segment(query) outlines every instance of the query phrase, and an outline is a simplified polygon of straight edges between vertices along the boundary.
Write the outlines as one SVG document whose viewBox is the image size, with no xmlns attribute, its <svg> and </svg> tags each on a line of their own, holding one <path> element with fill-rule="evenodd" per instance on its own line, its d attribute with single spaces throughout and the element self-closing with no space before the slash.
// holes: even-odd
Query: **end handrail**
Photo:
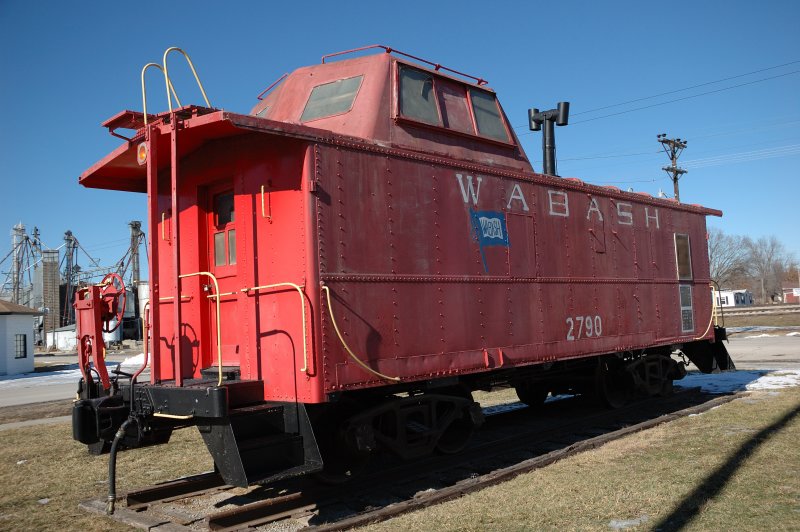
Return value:
<svg viewBox="0 0 800 532">
<path fill-rule="evenodd" d="M 146 126 L 148 122 L 147 103 L 146 93 L 145 74 L 148 68 L 153 67 L 158 68 L 164 76 L 168 87 L 168 92 L 170 89 L 179 107 L 183 106 L 182 105 L 171 81 L 167 76 L 162 66 L 156 63 L 148 63 L 142 68 L 141 75 L 142 100 L 143 104 L 144 125 Z"/>
<path fill-rule="evenodd" d="M 301 301 L 302 324 L 303 346 L 303 352 L 304 366 L 299 371 L 303 373 L 309 374 L 308 359 L 307 334 L 306 313 L 306 298 L 302 288 L 304 286 L 289 282 L 284 282 L 278 283 L 245 288 L 241 288 L 241 292 L 247 294 L 251 291 L 270 290 L 280 288 L 293 288 L 299 293 Z"/>
<path fill-rule="evenodd" d="M 164 53 L 162 61 L 165 78 L 165 83 L 168 100 L 169 109 L 171 113 L 173 109 L 170 91 L 170 80 L 168 72 L 167 56 L 173 51 L 179 51 L 186 59 L 193 74 L 204 99 L 207 107 L 211 108 L 211 105 L 195 68 L 189 56 L 185 51 L 178 47 L 169 47 Z"/>
<path fill-rule="evenodd" d="M 215 286 L 216 313 L 217 345 L 218 367 L 218 387 L 222 385 L 223 379 L 222 353 L 221 348 L 221 316 L 220 309 L 219 286 L 218 280 L 213 273 L 205 271 L 179 275 L 179 278 L 184 278 L 204 275 L 209 277 L 213 282 Z M 180 304 L 178 298 L 175 304 Z"/>
</svg>

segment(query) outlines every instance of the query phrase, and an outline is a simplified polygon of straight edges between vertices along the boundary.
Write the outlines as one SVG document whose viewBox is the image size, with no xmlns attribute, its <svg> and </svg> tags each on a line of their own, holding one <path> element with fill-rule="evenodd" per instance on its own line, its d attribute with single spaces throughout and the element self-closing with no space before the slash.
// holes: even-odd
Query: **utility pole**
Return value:
<svg viewBox="0 0 800 532">
<path fill-rule="evenodd" d="M 541 112 L 535 108 L 529 109 L 528 115 L 529 119 L 529 127 L 531 131 L 539 131 L 544 126 L 542 146 L 543 150 L 543 174 L 553 176 L 557 175 L 555 136 L 554 129 L 554 125 L 561 126 L 568 125 L 569 111 L 569 102 L 559 102 L 556 109 Z"/>
<path fill-rule="evenodd" d="M 669 174 L 674 186 L 674 196 L 676 201 L 680 202 L 678 181 L 683 174 L 687 173 L 687 170 L 677 167 L 677 161 L 683 151 L 686 147 L 688 141 L 679 138 L 673 139 L 666 138 L 666 134 L 662 133 L 657 135 L 657 139 L 662 145 L 665 152 L 670 159 L 672 165 L 661 168 Z"/>
<path fill-rule="evenodd" d="M 12 275 L 12 303 L 21 304 L 22 266 L 24 246 L 26 235 L 23 223 L 19 223 L 12 228 L 12 248 L 13 252 Z"/>
<path fill-rule="evenodd" d="M 130 231 L 130 242 L 131 262 L 132 274 L 131 278 L 133 287 L 137 287 L 140 281 L 140 271 L 139 250 L 139 246 L 141 238 L 141 221 L 132 221 L 129 223 Z"/>
<path fill-rule="evenodd" d="M 67 325 L 73 323 L 74 319 L 74 310 L 72 306 L 76 280 L 75 264 L 77 252 L 77 240 L 69 229 L 64 235 L 65 247 L 65 267 L 64 274 L 66 285 L 65 299 L 64 318 L 63 325 Z"/>
</svg>

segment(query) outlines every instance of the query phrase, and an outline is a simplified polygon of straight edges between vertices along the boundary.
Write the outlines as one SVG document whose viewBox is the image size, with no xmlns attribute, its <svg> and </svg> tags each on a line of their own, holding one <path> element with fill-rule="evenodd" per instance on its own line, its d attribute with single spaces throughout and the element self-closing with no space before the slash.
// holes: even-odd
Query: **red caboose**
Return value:
<svg viewBox="0 0 800 532">
<path fill-rule="evenodd" d="M 148 315 L 151 363 L 150 383 L 93 381 L 87 364 L 74 418 L 75 437 L 98 451 L 115 439 L 131 446 L 165 442 L 174 428 L 197 424 L 226 483 L 241 485 L 320 470 L 324 461 L 327 474 L 347 474 L 366 452 L 381 446 L 404 456 L 459 449 L 482 417 L 470 391 L 501 385 L 515 386 L 522 400 L 532 405 L 554 391 L 596 392 L 612 405 L 635 391 L 664 394 L 685 369 L 670 356 L 679 348 L 705 372 L 733 367 L 720 341 L 725 332 L 712 328 L 705 218 L 720 211 L 535 173 L 495 95 L 481 80 L 384 48 L 386 52 L 302 68 L 288 75 L 246 115 L 191 105 L 153 116 L 126 110 L 103 125 L 136 130 L 135 136 L 85 172 L 79 182 L 88 187 L 147 193 L 151 297 Z"/>
</svg>

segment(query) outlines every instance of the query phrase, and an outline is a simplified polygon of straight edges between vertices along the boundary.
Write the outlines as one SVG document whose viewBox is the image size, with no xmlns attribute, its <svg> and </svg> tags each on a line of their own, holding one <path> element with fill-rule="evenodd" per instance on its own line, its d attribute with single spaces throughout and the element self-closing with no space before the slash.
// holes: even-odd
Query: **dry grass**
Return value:
<svg viewBox="0 0 800 532">
<path fill-rule="evenodd" d="M 421 511 L 371 526 L 369 530 L 608 530 L 616 528 L 677 530 L 682 525 L 691 530 L 800 530 L 800 457 L 796 443 L 800 437 L 800 389 L 793 388 L 779 392 L 762 392 L 749 399 L 738 400 L 698 416 L 689 417 L 611 443 L 597 450 L 579 455 L 497 486 Z M 794 414 L 789 422 L 773 433 L 758 433 L 790 413 Z M 673 518 L 669 525 L 663 522 L 670 514 Z"/>
<path fill-rule="evenodd" d="M 60 400 L 29 404 L 0 407 L 0 424 L 22 421 L 63 416 L 71 414 L 73 401 L 70 398 L 65 400 Z"/>
<path fill-rule="evenodd" d="M 502 388 L 491 392 L 485 392 L 479 391 L 473 392 L 473 400 L 481 404 L 482 407 L 487 407 L 519 401 L 517 394 L 513 388 Z"/>
<path fill-rule="evenodd" d="M 687 501 L 684 517 L 697 509 L 697 515 L 687 523 L 690 530 L 800 530 L 800 457 L 796 443 L 800 438 L 800 415 L 779 430 L 754 441 L 755 435 L 800 405 L 800 389 L 794 388 L 775 392 L 763 392 L 690 418 L 685 418 L 618 441 L 488 489 L 372 527 L 376 530 L 607 530 L 613 521 L 642 520 L 631 529 L 649 530 Z M 0 530 L 122 530 L 126 526 L 80 510 L 76 504 L 85 499 L 106 495 L 107 456 L 90 457 L 83 446 L 71 440 L 70 424 L 62 424 L 3 431 L 0 449 Z M 121 453 L 118 468 L 118 492 L 210 469 L 213 465 L 195 429 L 178 431 L 169 445 Z M 740 461 L 736 454 L 743 446 L 753 452 Z M 481 397 L 487 404 L 501 397 Z M 724 478 L 713 478 L 714 471 L 721 471 Z M 513 400 L 513 390 L 501 392 Z M 693 496 L 693 492 L 702 487 L 705 491 Z"/>
<path fill-rule="evenodd" d="M 86 499 L 104 496 L 107 492 L 107 455 L 98 457 L 88 456 L 84 446 L 72 440 L 70 423 L 51 426 L 40 426 L 6 431 L 2 433 L 0 451 L 0 530 L 76 530 L 95 531 L 128 529 L 123 524 L 79 510 L 78 503 Z M 196 429 L 178 431 L 169 445 L 123 452 L 118 459 L 118 493 L 184 475 L 206 471 L 212 468 L 212 462 Z"/>
<path fill-rule="evenodd" d="M 792 313 L 794 314 L 772 315 L 732 316 L 726 315 L 724 321 L 725 327 L 765 326 L 774 326 L 778 327 L 787 326 L 800 326 L 800 313 Z"/>
</svg>

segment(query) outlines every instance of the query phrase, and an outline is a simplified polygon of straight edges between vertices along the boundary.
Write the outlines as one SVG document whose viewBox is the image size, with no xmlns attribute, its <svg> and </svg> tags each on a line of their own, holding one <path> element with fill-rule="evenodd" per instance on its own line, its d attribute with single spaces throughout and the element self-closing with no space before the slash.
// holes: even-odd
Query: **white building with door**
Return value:
<svg viewBox="0 0 800 532">
<path fill-rule="evenodd" d="M 42 313 L 31 308 L 6 301 L 0 299 L 0 375 L 9 375 L 33 372 L 34 368 L 34 321 L 33 317 Z"/>
<path fill-rule="evenodd" d="M 716 304 L 717 306 L 726 307 L 745 306 L 754 304 L 754 298 L 752 293 L 745 289 L 741 289 L 737 290 L 722 290 L 715 293 L 717 299 Z"/>
</svg>

